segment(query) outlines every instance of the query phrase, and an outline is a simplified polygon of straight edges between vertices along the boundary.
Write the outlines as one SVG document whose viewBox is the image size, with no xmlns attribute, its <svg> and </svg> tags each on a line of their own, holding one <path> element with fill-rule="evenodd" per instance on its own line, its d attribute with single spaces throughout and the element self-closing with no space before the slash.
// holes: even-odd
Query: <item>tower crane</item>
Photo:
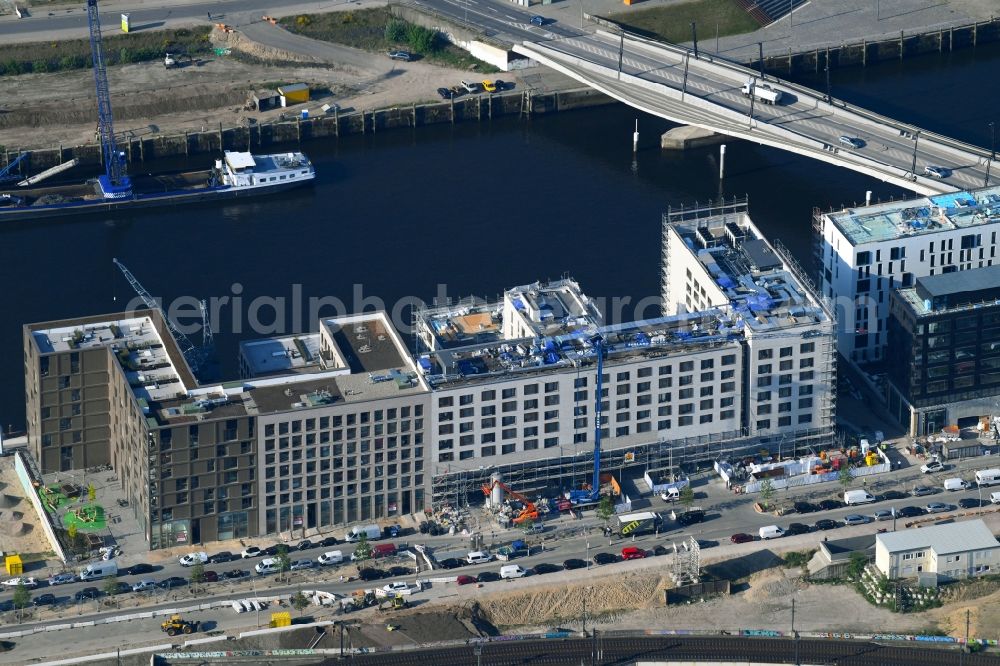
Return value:
<svg viewBox="0 0 1000 666">
<path fill-rule="evenodd" d="M 586 505 L 596 503 L 600 496 L 600 474 L 602 423 L 602 399 L 604 348 L 604 339 L 598 335 L 591 339 L 597 358 L 597 369 L 595 409 L 595 429 L 592 482 L 589 489 L 571 490 L 569 494 L 569 498 L 573 505 Z"/>
<path fill-rule="evenodd" d="M 112 261 L 121 271 L 132 287 L 149 309 L 158 311 L 170 332 L 176 340 L 178 347 L 193 373 L 197 373 L 201 365 L 204 353 L 195 346 L 186 335 L 179 331 L 163 310 L 160 305 L 129 270 L 115 257 Z M 209 324 L 204 319 L 207 310 L 202 309 L 203 319 L 203 325 Z"/>
<path fill-rule="evenodd" d="M 116 143 L 113 122 L 113 118 L 107 73 L 104 60 L 100 20 L 97 0 L 87 0 L 88 21 L 98 110 L 98 131 L 101 147 L 105 174 L 98 176 L 98 184 L 105 199 L 116 199 L 132 197 L 132 183 L 127 173 L 124 154 L 119 151 Z"/>
</svg>

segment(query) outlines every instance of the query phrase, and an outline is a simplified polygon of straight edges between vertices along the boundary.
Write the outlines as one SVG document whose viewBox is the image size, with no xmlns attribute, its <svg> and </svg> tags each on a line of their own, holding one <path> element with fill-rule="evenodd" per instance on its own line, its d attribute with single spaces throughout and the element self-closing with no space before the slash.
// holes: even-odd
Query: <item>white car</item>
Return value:
<svg viewBox="0 0 1000 666">
<path fill-rule="evenodd" d="M 405 592 L 409 590 L 409 586 L 406 582 L 400 581 L 396 581 L 383 586 L 383 590 L 390 593 L 396 593 Z"/>
<path fill-rule="evenodd" d="M 845 525 L 849 526 L 854 525 L 867 524 L 871 519 L 867 516 L 862 515 L 858 514 L 851 514 L 844 517 L 844 521 Z"/>
<path fill-rule="evenodd" d="M 262 555 L 262 552 L 260 548 L 255 546 L 251 546 L 241 551 L 241 559 L 247 559 L 257 557 Z"/>
<path fill-rule="evenodd" d="M 190 553 L 184 555 L 179 558 L 179 563 L 181 566 L 188 567 L 193 566 L 196 564 L 203 564 L 207 562 L 208 558 L 207 554 L 204 552 L 196 552 Z"/>
<path fill-rule="evenodd" d="M 893 509 L 882 509 L 874 512 L 873 517 L 876 521 L 892 520 L 895 514 Z"/>
<path fill-rule="evenodd" d="M 29 589 L 35 589 L 38 585 L 38 581 L 33 577 L 22 577 L 10 578 L 2 583 L 6 588 L 15 588 L 22 584 Z"/>
<path fill-rule="evenodd" d="M 139 592 L 156 589 L 156 581 L 151 579 L 142 579 L 132 585 L 132 592 Z"/>
<path fill-rule="evenodd" d="M 925 175 L 936 178 L 947 178 L 951 173 L 950 169 L 941 166 L 933 165 L 926 165 L 924 171 Z"/>
<path fill-rule="evenodd" d="M 840 143 L 853 149 L 859 149 L 865 146 L 865 143 L 862 139 L 845 135 L 843 135 L 838 138 Z"/>
<path fill-rule="evenodd" d="M 921 466 L 920 471 L 925 474 L 941 471 L 945 469 L 944 465 L 940 461 L 936 460 L 933 460 Z"/>
<path fill-rule="evenodd" d="M 310 559 L 303 559 L 292 562 L 289 569 L 293 571 L 310 569 L 317 567 L 316 562 Z"/>
</svg>

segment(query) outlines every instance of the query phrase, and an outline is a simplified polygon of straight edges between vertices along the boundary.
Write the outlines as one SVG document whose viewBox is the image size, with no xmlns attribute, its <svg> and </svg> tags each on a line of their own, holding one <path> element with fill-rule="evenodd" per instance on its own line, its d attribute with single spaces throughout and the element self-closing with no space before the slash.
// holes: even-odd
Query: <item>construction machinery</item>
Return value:
<svg viewBox="0 0 1000 666">
<path fill-rule="evenodd" d="M 494 488 L 499 487 L 514 499 L 521 503 L 522 506 L 518 514 L 511 520 L 515 524 L 521 524 L 527 521 L 535 521 L 539 519 L 539 512 L 534 502 L 533 502 L 525 496 L 513 490 L 499 479 L 494 479 L 491 483 L 482 485 L 483 494 L 488 498 L 493 494 Z M 493 507 L 497 510 L 501 507 Z"/>
<path fill-rule="evenodd" d="M 133 194 L 131 181 L 127 173 L 125 156 L 117 147 L 114 131 L 110 92 L 104 58 L 99 13 L 97 0 L 87 0 L 88 21 L 98 109 L 98 130 L 102 151 L 102 157 L 105 173 L 98 177 L 98 183 L 104 199 L 120 199 L 131 198 Z"/>
<path fill-rule="evenodd" d="M 175 614 L 161 624 L 161 630 L 170 636 L 174 636 L 180 634 L 190 634 L 198 632 L 199 622 L 184 620 L 180 614 Z"/>
<path fill-rule="evenodd" d="M 585 486 L 578 490 L 569 491 L 568 498 L 574 507 L 579 507 L 591 505 L 598 503 L 600 499 L 600 481 L 601 441 L 603 421 L 602 410 L 602 389 L 603 379 L 604 339 L 598 334 L 590 340 L 597 358 L 594 420 L 595 426 L 593 465 L 593 472 L 592 481 L 589 487 Z"/>
<path fill-rule="evenodd" d="M 385 612 L 393 610 L 400 610 L 408 608 L 409 604 L 407 600 L 401 596 L 396 596 L 388 597 L 380 602 L 378 608 L 378 612 Z"/>
<path fill-rule="evenodd" d="M 20 173 L 18 170 L 20 163 L 28 157 L 29 153 L 27 152 L 21 152 L 2 169 L 0 169 L 0 183 L 21 179 Z"/>
</svg>

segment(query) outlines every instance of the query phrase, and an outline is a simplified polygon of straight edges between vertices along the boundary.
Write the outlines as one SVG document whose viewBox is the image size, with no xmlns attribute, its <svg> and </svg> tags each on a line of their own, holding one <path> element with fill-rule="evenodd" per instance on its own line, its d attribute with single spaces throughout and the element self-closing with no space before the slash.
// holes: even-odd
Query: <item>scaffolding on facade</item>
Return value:
<svg viewBox="0 0 1000 666">
<path fill-rule="evenodd" d="M 695 537 L 690 536 L 679 545 L 674 544 L 674 551 L 670 574 L 675 586 L 697 584 L 700 579 L 700 545 Z"/>
</svg>

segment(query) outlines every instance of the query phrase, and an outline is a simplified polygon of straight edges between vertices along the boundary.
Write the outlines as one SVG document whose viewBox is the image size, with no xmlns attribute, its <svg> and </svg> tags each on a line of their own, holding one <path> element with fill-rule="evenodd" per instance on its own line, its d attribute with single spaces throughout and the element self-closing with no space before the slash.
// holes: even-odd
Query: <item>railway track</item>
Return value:
<svg viewBox="0 0 1000 666">
<path fill-rule="evenodd" d="M 406 651 L 354 657 L 351 661 L 358 665 L 427 666 L 470 666 L 511 666 L 528 664 L 624 666 L 640 660 L 741 661 L 833 666 L 958 666 L 1000 666 L 1000 655 L 960 655 L 957 649 L 909 647 L 857 641 L 799 640 L 797 663 L 795 641 L 788 639 L 725 637 L 599 637 L 595 640 L 588 639 L 494 642 L 481 645 L 481 654 L 477 655 L 473 644 L 461 647 Z M 335 659 L 324 663 L 337 663 Z"/>
</svg>

